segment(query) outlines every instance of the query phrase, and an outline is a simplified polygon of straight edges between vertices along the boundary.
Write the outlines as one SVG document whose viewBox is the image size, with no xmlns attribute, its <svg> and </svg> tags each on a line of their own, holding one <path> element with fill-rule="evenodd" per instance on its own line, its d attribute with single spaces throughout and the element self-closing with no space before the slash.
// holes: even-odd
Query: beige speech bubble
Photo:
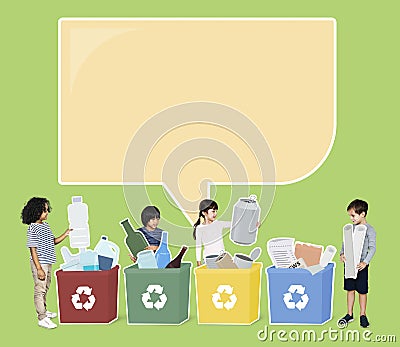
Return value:
<svg viewBox="0 0 400 347">
<path fill-rule="evenodd" d="M 66 19 L 59 20 L 59 183 L 64 184 L 121 184 L 125 154 L 132 138 L 151 117 L 170 107 L 196 101 L 203 101 L 225 105 L 242 113 L 258 128 L 268 143 L 275 162 L 275 183 L 284 184 L 305 178 L 319 167 L 329 153 L 335 134 L 335 48 L 336 24 L 334 19 L 108 19 Z M 149 154 L 149 169 L 145 176 L 145 182 L 154 182 L 161 179 L 164 157 L 187 138 L 210 137 L 228 144 L 230 148 L 240 154 L 248 170 L 249 182 L 261 182 L 256 160 L 245 153 L 249 151 L 228 129 L 218 129 L 206 124 L 209 130 L 187 125 L 184 136 L 175 128 L 176 136 L 165 136 Z M 183 182 L 193 169 L 199 177 L 211 177 L 215 182 L 224 182 L 228 175 L 221 167 L 198 172 L 204 165 L 186 164 L 180 174 Z M 198 199 L 198 193 L 191 182 L 185 192 L 189 199 Z"/>
</svg>

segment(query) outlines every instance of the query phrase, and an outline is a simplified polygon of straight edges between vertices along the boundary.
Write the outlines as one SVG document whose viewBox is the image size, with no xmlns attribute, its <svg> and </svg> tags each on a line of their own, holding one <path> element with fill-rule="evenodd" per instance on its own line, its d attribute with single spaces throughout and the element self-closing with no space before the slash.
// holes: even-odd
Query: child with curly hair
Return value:
<svg viewBox="0 0 400 347">
<path fill-rule="evenodd" d="M 55 237 L 49 225 L 45 222 L 51 210 L 50 202 L 45 198 L 32 197 L 25 205 L 21 213 L 22 223 L 29 225 L 27 232 L 27 246 L 30 250 L 31 256 L 30 261 L 34 285 L 34 303 L 38 318 L 38 325 L 43 328 L 52 329 L 58 326 L 49 319 L 56 317 L 56 313 L 47 311 L 46 304 L 46 297 L 51 281 L 52 266 L 56 261 L 55 245 L 64 240 L 69 234 L 72 229 L 67 229 L 60 237 Z"/>
</svg>

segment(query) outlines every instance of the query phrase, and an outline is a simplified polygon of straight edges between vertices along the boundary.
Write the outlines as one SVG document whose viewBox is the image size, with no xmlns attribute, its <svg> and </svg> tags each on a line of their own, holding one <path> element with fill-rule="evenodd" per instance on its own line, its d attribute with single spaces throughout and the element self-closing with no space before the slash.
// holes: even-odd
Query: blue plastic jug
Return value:
<svg viewBox="0 0 400 347">
<path fill-rule="evenodd" d="M 98 254 L 99 266 L 100 270 L 108 270 L 114 267 L 118 263 L 119 257 L 119 253 L 120 251 L 118 246 L 114 243 L 108 240 L 107 236 L 103 235 L 97 244 L 94 250 Z"/>
</svg>

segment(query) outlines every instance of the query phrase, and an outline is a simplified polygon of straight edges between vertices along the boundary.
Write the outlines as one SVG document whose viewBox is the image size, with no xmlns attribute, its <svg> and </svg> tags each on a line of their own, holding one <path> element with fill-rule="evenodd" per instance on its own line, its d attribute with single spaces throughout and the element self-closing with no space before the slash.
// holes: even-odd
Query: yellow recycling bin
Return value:
<svg viewBox="0 0 400 347">
<path fill-rule="evenodd" d="M 198 323 L 213 324 L 237 324 L 250 325 L 259 319 L 260 285 L 262 263 L 252 263 L 252 267 L 248 269 L 208 269 L 205 264 L 199 267 L 194 270 L 195 275 Z"/>
</svg>

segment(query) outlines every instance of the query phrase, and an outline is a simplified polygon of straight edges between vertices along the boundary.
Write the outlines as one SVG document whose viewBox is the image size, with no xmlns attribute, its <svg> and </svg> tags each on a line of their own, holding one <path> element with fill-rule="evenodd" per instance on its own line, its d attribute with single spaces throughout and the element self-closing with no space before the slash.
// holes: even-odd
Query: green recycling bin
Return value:
<svg viewBox="0 0 400 347">
<path fill-rule="evenodd" d="M 139 269 L 137 265 L 133 265 L 124 269 L 125 289 L 127 317 L 128 324 L 165 324 L 178 325 L 183 323 L 188 320 L 189 314 L 190 280 L 190 272 L 192 263 L 188 262 L 182 262 L 180 268 L 153 269 Z"/>
</svg>

